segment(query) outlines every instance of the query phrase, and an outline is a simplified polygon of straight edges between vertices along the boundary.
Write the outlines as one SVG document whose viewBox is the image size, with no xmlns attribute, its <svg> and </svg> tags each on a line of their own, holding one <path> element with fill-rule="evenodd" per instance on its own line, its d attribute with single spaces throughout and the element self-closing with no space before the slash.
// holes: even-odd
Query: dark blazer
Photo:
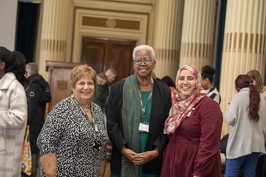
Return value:
<svg viewBox="0 0 266 177">
<path fill-rule="evenodd" d="M 162 153 L 168 141 L 168 136 L 163 134 L 164 121 L 168 117 L 169 111 L 171 107 L 171 93 L 169 88 L 163 83 L 154 79 L 151 114 L 150 122 L 149 126 L 150 130 L 146 146 L 146 150 L 152 150 L 157 147 L 160 151 L 160 155 L 156 158 L 149 162 L 143 165 L 142 170 L 144 173 L 153 174 L 160 174 L 162 161 Z M 122 112 L 122 95 L 125 79 L 112 85 L 111 88 L 107 105 L 106 113 L 107 115 L 107 128 L 109 137 L 113 145 L 111 163 L 111 171 L 117 174 L 121 174 L 121 160 L 122 156 L 121 151 L 123 146 L 127 146 L 127 142 L 123 137 Z"/>
</svg>

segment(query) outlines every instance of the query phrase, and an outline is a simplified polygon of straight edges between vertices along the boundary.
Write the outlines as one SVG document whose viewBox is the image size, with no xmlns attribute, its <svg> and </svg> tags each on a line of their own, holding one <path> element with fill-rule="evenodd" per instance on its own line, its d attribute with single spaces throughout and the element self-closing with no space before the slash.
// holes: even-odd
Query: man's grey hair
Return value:
<svg viewBox="0 0 266 177">
<path fill-rule="evenodd" d="M 31 62 L 26 65 L 27 70 L 28 68 L 32 75 L 33 74 L 38 74 L 39 70 L 39 68 L 37 64 L 33 62 Z"/>
</svg>

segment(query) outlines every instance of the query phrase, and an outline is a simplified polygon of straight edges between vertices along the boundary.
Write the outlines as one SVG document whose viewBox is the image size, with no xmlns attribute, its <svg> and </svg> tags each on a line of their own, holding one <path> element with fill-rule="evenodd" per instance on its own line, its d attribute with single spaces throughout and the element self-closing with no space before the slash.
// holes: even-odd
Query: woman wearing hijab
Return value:
<svg viewBox="0 0 266 177">
<path fill-rule="evenodd" d="M 222 113 L 218 104 L 213 100 L 207 96 L 201 85 L 201 76 L 197 68 L 192 65 L 185 65 L 177 71 L 176 81 L 177 95 L 171 108 L 169 116 L 165 122 L 164 133 L 168 134 L 169 138 L 169 142 L 164 153 L 161 177 L 221 177 L 221 162 L 219 150 L 222 122 Z"/>
</svg>

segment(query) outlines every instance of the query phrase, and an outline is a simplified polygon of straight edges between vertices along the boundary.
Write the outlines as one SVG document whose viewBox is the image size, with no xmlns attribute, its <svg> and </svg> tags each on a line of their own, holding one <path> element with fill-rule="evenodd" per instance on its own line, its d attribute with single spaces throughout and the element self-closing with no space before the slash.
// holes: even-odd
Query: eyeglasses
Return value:
<svg viewBox="0 0 266 177">
<path fill-rule="evenodd" d="M 137 58 L 134 60 L 132 61 L 136 64 L 139 65 L 143 63 L 148 65 L 152 63 L 154 60 L 154 59 L 150 57 L 145 57 L 147 58 Z"/>
</svg>

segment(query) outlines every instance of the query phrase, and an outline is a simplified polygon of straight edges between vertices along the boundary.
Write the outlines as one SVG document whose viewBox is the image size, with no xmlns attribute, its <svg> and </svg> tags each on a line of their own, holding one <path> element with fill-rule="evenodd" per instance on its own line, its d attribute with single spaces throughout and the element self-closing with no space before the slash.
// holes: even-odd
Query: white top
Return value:
<svg viewBox="0 0 266 177">
<path fill-rule="evenodd" d="M 207 94 L 207 96 L 214 100 L 215 101 L 216 101 L 219 105 L 221 100 L 220 99 L 220 95 L 217 89 L 218 88 L 213 87 L 215 88 L 212 88 L 208 90 L 206 90 Z"/>
<path fill-rule="evenodd" d="M 226 151 L 226 155 L 228 159 L 232 159 L 240 157 L 246 155 L 250 154 L 253 152 L 258 152 L 265 153 L 266 128 L 266 112 L 265 110 L 266 106 L 266 102 L 262 94 L 260 94 L 260 100 L 261 98 L 259 109 L 259 113 L 260 117 L 259 121 L 254 121 L 249 119 L 247 107 L 248 109 L 249 102 L 249 88 L 244 88 L 237 92 L 231 101 L 229 106 L 224 115 L 225 121 L 231 126 L 231 130 L 229 135 L 227 147 Z"/>
<path fill-rule="evenodd" d="M 262 92 L 263 97 L 264 95 L 265 101 L 266 99 L 266 86 L 264 86 L 264 92 Z"/>
</svg>

